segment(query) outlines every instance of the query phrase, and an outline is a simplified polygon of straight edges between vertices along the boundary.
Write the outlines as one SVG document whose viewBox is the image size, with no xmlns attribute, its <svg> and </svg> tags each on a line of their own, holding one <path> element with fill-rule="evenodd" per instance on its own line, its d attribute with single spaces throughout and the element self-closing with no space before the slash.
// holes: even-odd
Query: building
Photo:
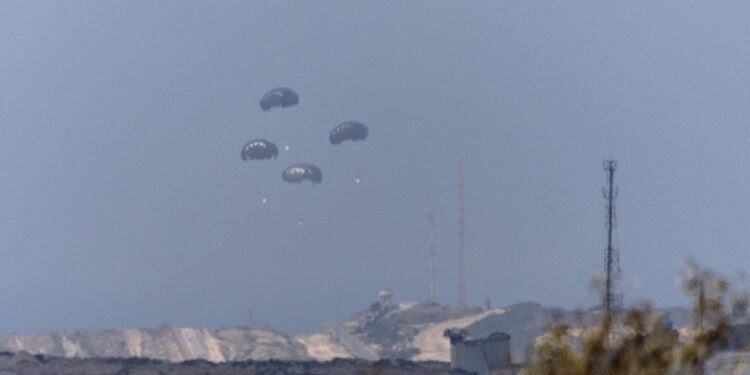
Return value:
<svg viewBox="0 0 750 375">
<path fill-rule="evenodd" d="M 750 353 L 746 352 L 722 352 L 715 355 L 706 362 L 704 369 L 704 374 L 709 375 L 750 375 Z"/>
<path fill-rule="evenodd" d="M 510 342 L 510 335 L 500 332 L 496 332 L 486 337 L 481 338 L 469 337 L 468 332 L 462 329 L 450 329 L 444 331 L 444 337 L 449 338 L 451 346 L 451 370 L 459 370 L 480 375 L 489 375 L 495 372 L 494 370 L 511 367 Z"/>
</svg>

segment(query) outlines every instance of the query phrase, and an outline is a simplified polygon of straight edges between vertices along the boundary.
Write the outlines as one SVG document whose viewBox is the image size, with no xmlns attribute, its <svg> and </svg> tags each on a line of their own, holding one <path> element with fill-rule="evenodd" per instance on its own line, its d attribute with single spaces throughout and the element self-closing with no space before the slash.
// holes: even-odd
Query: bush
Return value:
<svg viewBox="0 0 750 375">
<path fill-rule="evenodd" d="M 744 315 L 747 304 L 747 293 L 730 293 L 730 286 L 727 280 L 710 269 L 699 266 L 691 260 L 683 282 L 683 290 L 694 298 L 691 313 L 692 327 L 681 335 L 662 317 L 655 313 L 651 306 L 645 303 L 614 316 L 604 314 L 598 323 L 591 327 L 577 327 L 561 322 L 551 324 L 547 332 L 534 343 L 534 353 L 529 364 L 522 371 L 529 375 L 625 375 L 702 374 L 705 362 L 728 337 L 731 319 Z"/>
</svg>

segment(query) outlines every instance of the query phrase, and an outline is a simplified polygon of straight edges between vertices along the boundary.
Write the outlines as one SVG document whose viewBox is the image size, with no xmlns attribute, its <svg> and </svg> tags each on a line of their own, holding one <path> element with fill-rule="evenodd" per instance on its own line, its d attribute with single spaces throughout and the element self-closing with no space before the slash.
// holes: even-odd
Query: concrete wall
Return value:
<svg viewBox="0 0 750 375">
<path fill-rule="evenodd" d="M 483 350 L 480 346 L 468 345 L 464 342 L 458 342 L 453 344 L 451 350 L 451 369 L 456 370 L 458 369 L 479 375 L 489 375 L 490 369 Z"/>
<path fill-rule="evenodd" d="M 480 375 L 489 375 L 492 369 L 500 367 L 506 367 L 510 365 L 510 336 L 504 333 L 494 333 L 487 338 L 479 339 L 468 339 L 466 331 L 462 330 L 446 330 L 443 335 L 449 338 L 451 345 L 451 369 L 456 370 L 461 370 Z"/>
<path fill-rule="evenodd" d="M 510 338 L 506 340 L 489 340 L 482 343 L 482 348 L 487 356 L 488 366 L 492 368 L 499 366 L 506 366 L 510 364 Z"/>
</svg>

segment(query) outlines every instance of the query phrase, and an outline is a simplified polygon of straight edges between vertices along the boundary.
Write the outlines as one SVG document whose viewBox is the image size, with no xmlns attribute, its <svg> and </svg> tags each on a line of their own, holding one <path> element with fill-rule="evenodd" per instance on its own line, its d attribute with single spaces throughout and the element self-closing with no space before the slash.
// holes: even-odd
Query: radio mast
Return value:
<svg viewBox="0 0 750 375">
<path fill-rule="evenodd" d="M 616 291 L 616 276 L 620 273 L 619 250 L 614 247 L 613 240 L 614 231 L 616 224 L 615 200 L 619 191 L 614 184 L 614 175 L 617 168 L 617 162 L 612 159 L 603 161 L 603 166 L 606 173 L 606 185 L 603 191 L 603 195 L 607 202 L 606 207 L 606 220 L 607 242 L 605 261 L 605 270 L 606 274 L 604 299 L 603 303 L 606 313 L 609 315 L 617 314 L 622 306 L 622 295 Z"/>
<path fill-rule="evenodd" d="M 465 263 L 465 246 L 465 214 L 464 191 L 464 162 L 459 160 L 458 164 L 457 175 L 458 188 L 459 216 L 458 248 L 459 254 L 459 306 L 464 307 L 466 306 Z"/>
<path fill-rule="evenodd" d="M 435 215 L 433 212 L 429 212 L 427 215 L 429 223 L 430 234 L 429 239 L 429 260 L 430 282 L 429 294 L 428 301 L 433 303 L 437 302 L 436 291 L 435 259 L 436 252 L 435 237 Z"/>
</svg>

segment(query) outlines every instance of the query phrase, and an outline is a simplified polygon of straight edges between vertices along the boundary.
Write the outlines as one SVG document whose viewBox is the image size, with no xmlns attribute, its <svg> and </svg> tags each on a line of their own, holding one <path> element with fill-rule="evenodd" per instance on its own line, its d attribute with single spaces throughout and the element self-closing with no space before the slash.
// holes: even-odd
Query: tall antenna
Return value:
<svg viewBox="0 0 750 375">
<path fill-rule="evenodd" d="M 429 259 L 430 281 L 430 285 L 428 301 L 431 302 L 437 302 L 436 291 L 435 261 L 436 250 L 435 241 L 435 215 L 433 212 L 429 212 L 427 215 L 429 223 L 430 232 L 429 243 Z"/>
<path fill-rule="evenodd" d="M 606 173 L 606 180 L 607 184 L 603 191 L 604 198 L 607 200 L 606 209 L 606 218 L 607 244 L 605 262 L 606 279 L 604 300 L 603 303 L 606 313 L 610 315 L 615 314 L 620 310 L 622 303 L 622 295 L 617 293 L 615 275 L 620 272 L 619 255 L 618 250 L 614 248 L 613 241 L 613 236 L 616 225 L 615 200 L 618 193 L 617 188 L 614 184 L 614 174 L 617 168 L 617 162 L 612 159 L 603 161 L 603 166 Z"/>
<path fill-rule="evenodd" d="M 458 235 L 459 249 L 459 306 L 464 307 L 466 306 L 466 296 L 465 273 L 465 260 L 464 262 L 465 252 L 464 244 L 465 242 L 465 215 L 464 192 L 464 162 L 459 160 L 457 172 L 458 190 L 459 212 L 459 230 Z"/>
</svg>

